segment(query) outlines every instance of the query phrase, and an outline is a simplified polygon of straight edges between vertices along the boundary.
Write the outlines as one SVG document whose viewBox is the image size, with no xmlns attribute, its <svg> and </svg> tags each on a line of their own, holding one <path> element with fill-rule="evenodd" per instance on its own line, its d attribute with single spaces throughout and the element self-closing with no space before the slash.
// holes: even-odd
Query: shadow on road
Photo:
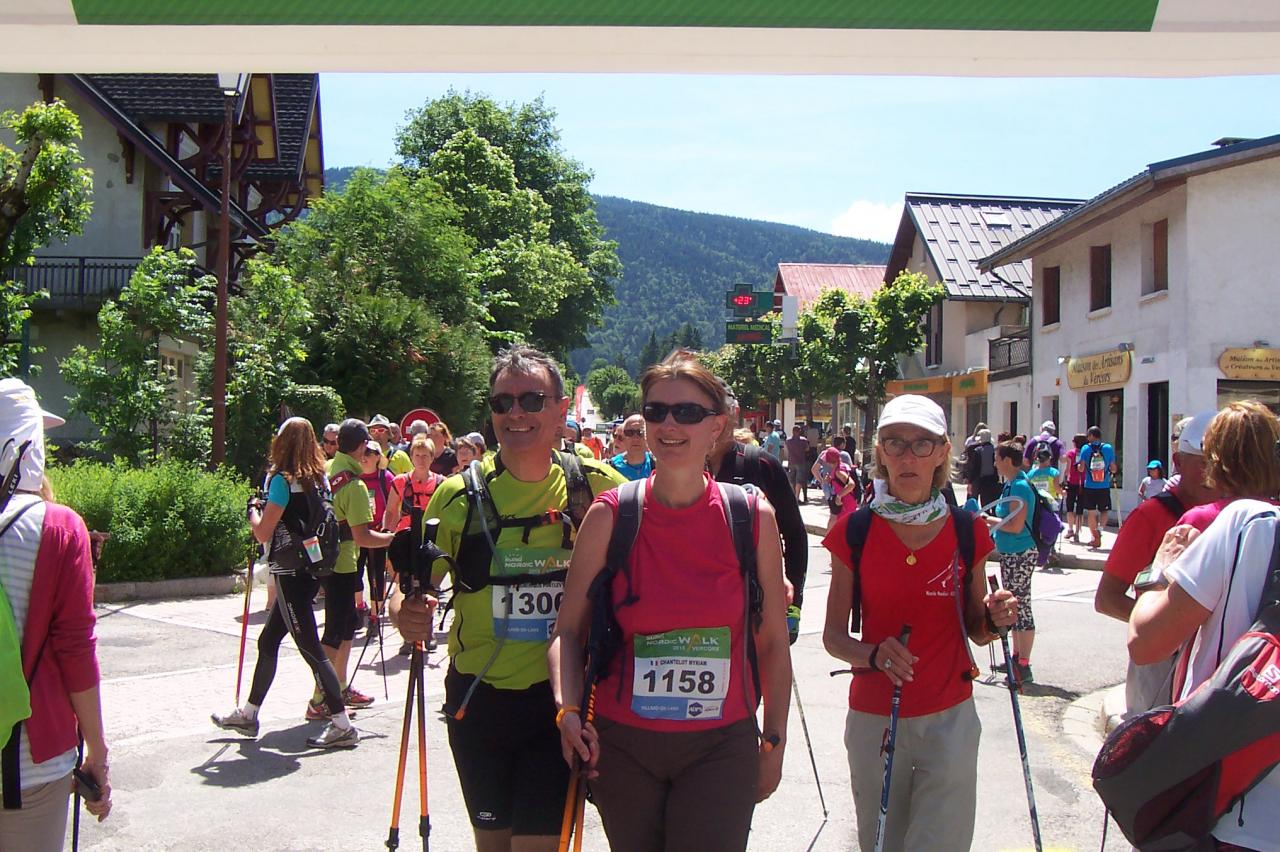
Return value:
<svg viewBox="0 0 1280 852">
<path fill-rule="evenodd" d="M 1062 699 L 1069 702 L 1081 697 L 1082 693 L 1078 691 L 1066 689 L 1049 684 L 1034 682 L 1024 684 L 1021 691 L 1023 695 L 1034 697 L 1049 697 Z M 990 675 L 975 681 L 975 685 L 1005 689 L 1006 685 L 1003 675 Z"/>
<path fill-rule="evenodd" d="M 327 752 L 306 745 L 307 736 L 317 734 L 321 727 L 314 723 L 303 723 L 287 729 L 272 731 L 257 739 L 235 738 L 216 738 L 208 742 L 219 745 L 218 750 L 203 763 L 191 769 L 192 773 L 200 776 L 206 784 L 217 787 L 237 788 L 266 782 L 295 773 L 301 768 L 300 758 L 324 756 Z"/>
</svg>

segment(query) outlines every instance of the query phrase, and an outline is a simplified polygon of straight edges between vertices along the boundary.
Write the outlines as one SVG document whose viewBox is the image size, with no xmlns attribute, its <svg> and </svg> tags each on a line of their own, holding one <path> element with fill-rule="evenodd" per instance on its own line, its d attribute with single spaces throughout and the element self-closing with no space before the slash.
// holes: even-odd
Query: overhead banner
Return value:
<svg viewBox="0 0 1280 852">
<path fill-rule="evenodd" d="M 1132 365 L 1132 351 L 1118 349 L 1092 355 L 1071 358 L 1068 362 L 1068 383 L 1070 388 L 1077 390 L 1098 388 L 1125 384 L 1130 377 Z"/>
<path fill-rule="evenodd" d="M 1280 381 L 1280 349 L 1266 348 L 1233 348 L 1224 350 L 1219 360 L 1219 368 L 1225 378 L 1236 380 L 1271 381 Z"/>
</svg>

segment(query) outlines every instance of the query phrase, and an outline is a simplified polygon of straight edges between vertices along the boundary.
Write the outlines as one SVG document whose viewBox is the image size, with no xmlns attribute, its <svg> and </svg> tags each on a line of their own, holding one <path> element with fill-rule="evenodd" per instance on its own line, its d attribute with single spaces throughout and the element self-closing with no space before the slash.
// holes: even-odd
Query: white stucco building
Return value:
<svg viewBox="0 0 1280 852">
<path fill-rule="evenodd" d="M 1280 220 L 1280 135 L 1256 140 L 1221 140 L 1216 149 L 1154 164 L 1062 217 L 983 259 L 984 270 L 1029 259 L 1033 270 L 1031 420 L 1056 419 L 1063 440 L 1096 424 L 1118 452 L 1120 505 L 1125 511 L 1136 504 L 1136 488 L 1150 459 L 1168 462 L 1170 427 L 1179 417 L 1216 408 L 1234 399 L 1257 398 L 1280 411 L 1280 339 L 1275 302 L 1279 277 L 1274 253 L 1276 222 Z"/>
</svg>

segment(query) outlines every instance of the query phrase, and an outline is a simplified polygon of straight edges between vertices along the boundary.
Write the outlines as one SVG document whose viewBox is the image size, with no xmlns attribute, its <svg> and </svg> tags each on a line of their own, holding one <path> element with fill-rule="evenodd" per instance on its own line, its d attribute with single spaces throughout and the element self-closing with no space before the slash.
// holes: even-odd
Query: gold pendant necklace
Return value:
<svg viewBox="0 0 1280 852">
<path fill-rule="evenodd" d="M 914 551 L 910 551 L 905 560 L 906 564 L 910 566 L 914 566 L 917 562 L 917 559 Z"/>
</svg>

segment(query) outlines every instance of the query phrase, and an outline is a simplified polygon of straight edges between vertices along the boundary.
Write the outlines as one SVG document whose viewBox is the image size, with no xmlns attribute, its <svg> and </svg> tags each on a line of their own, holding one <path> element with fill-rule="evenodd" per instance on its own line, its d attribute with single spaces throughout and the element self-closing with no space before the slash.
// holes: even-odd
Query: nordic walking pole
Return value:
<svg viewBox="0 0 1280 852">
<path fill-rule="evenodd" d="M 574 825 L 574 835 L 573 852 L 581 852 L 583 840 L 585 813 L 587 772 L 579 772 L 578 783 L 578 788 L 576 796 L 576 809 Z M 594 717 L 594 684 L 587 695 L 586 707 L 585 724 L 590 724 Z"/>
<path fill-rule="evenodd" d="M 239 652 L 238 658 L 235 700 L 235 706 L 239 709 L 242 681 L 243 667 L 247 637 L 247 631 L 254 566 L 254 562 L 251 556 L 248 561 L 245 583 L 245 591 Z"/>
<path fill-rule="evenodd" d="M 416 642 L 413 649 L 412 665 L 417 682 L 418 746 L 418 754 L 420 793 L 420 810 L 419 833 L 422 840 L 422 852 L 429 852 L 430 820 L 428 802 L 427 749 L 425 728 L 424 643 Z"/>
<path fill-rule="evenodd" d="M 896 745 L 896 732 L 900 709 L 902 686 L 900 684 L 894 687 L 892 696 L 890 722 L 885 753 L 885 767 L 874 852 L 882 852 L 887 814 L 894 753 Z M 910 625 L 904 625 L 899 640 L 904 647 L 908 644 L 911 629 Z"/>
<path fill-rule="evenodd" d="M 399 822 L 405 770 L 414 696 L 416 674 L 412 666 L 408 678 L 408 692 L 406 698 L 401 737 L 391 822 L 388 837 L 385 844 L 388 850 L 397 850 L 399 846 Z"/>
<path fill-rule="evenodd" d="M 1003 628 L 999 632 L 1006 665 L 1006 680 L 1010 695 L 1015 728 L 1022 766 L 1028 802 L 1031 825 L 1036 852 L 1041 852 L 1042 844 L 1027 753 L 1026 741 L 1020 711 L 1018 695 L 1020 687 L 1014 673 L 1015 665 L 1012 659 L 1007 628 Z M 1000 588 L 995 576 L 988 576 L 988 583 L 992 594 Z"/>
<path fill-rule="evenodd" d="M 828 811 L 823 794 L 811 740 L 803 706 L 798 689 L 798 685 L 793 673 L 792 682 L 793 694 L 796 702 L 809 755 L 814 774 L 815 782 L 823 814 L 825 820 L 828 816 Z"/>
</svg>

